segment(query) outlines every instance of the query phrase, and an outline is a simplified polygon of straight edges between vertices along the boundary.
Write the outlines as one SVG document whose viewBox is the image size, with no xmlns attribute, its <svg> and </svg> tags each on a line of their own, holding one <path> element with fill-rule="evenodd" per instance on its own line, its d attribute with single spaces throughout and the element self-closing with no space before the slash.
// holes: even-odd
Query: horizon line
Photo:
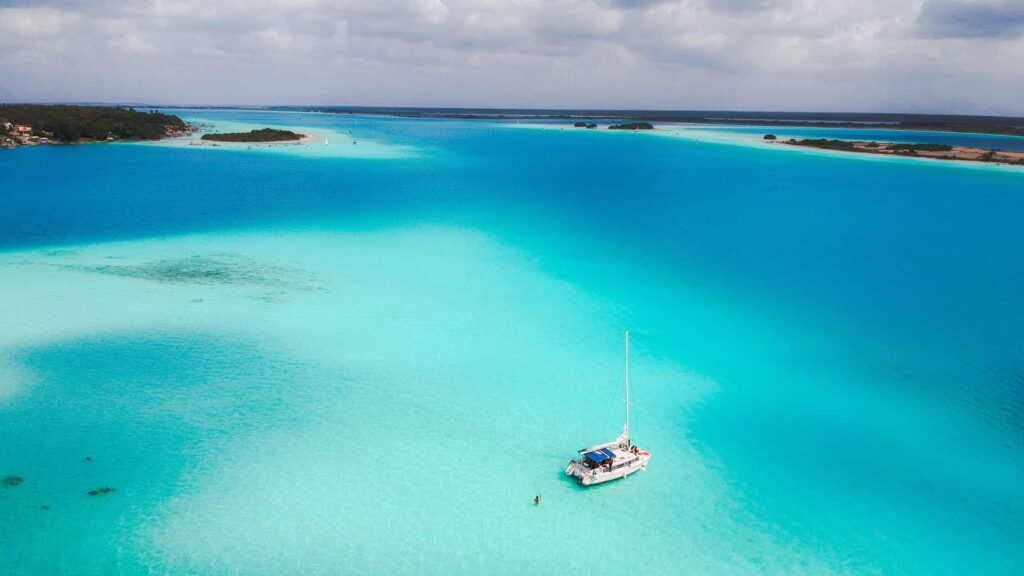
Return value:
<svg viewBox="0 0 1024 576">
<path fill-rule="evenodd" d="M 355 104 L 210 104 L 156 103 L 124 101 L 65 100 L 0 102 L 0 106 L 13 105 L 78 105 L 124 107 L 141 107 L 159 109 L 237 109 L 242 110 L 309 109 L 396 110 L 506 112 L 510 111 L 564 113 L 620 113 L 719 114 L 780 114 L 848 117 L 855 116 L 890 117 L 956 117 L 1024 120 L 1024 116 L 988 114 L 940 112 L 887 112 L 747 109 L 620 108 L 523 107 L 495 106 L 379 105 Z"/>
</svg>

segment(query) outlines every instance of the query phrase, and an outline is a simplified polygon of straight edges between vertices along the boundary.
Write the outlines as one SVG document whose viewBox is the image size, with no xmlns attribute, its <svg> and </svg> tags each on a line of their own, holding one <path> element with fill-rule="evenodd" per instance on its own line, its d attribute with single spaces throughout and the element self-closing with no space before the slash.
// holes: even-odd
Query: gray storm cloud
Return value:
<svg viewBox="0 0 1024 576">
<path fill-rule="evenodd" d="M 1024 1 L 1018 0 L 979 1 L 961 0 L 931 0 L 923 5 L 918 21 L 922 34 L 939 38 L 994 38 L 1019 39 L 1024 32 Z"/>
<path fill-rule="evenodd" d="M 859 110 L 1024 114 L 1024 105 L 1016 95 L 1024 92 L 1024 17 L 1018 1 L 984 0 L 680 0 L 522 0 L 518 2 L 445 0 L 174 0 L 122 1 L 0 1 L 0 100 L 19 100 L 231 104 L 282 104 Z"/>
</svg>

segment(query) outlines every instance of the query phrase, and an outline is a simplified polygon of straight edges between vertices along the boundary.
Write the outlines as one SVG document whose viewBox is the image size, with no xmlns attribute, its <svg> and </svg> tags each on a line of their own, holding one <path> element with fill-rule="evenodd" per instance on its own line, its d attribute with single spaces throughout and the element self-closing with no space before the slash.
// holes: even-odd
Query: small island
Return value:
<svg viewBox="0 0 1024 576">
<path fill-rule="evenodd" d="M 647 122 L 637 122 L 633 123 L 628 123 L 616 125 L 610 125 L 607 129 L 614 130 L 651 130 L 654 128 L 653 125 Z"/>
<path fill-rule="evenodd" d="M 241 133 L 211 133 L 205 134 L 200 138 L 203 140 L 221 142 L 246 143 L 265 143 L 288 142 L 298 141 L 306 137 L 305 135 L 286 130 L 268 128 L 264 128 Z"/>
<path fill-rule="evenodd" d="M 128 140 L 151 140 L 184 135 L 193 131 L 193 127 L 175 115 L 162 113 L 155 110 L 144 112 L 129 108 L 105 106 L 51 105 L 31 104 L 0 104 L 0 146 L 11 148 L 27 145 L 48 144 L 63 144 Z"/>
<path fill-rule="evenodd" d="M 855 141 L 831 139 L 800 139 L 775 140 L 775 142 L 787 145 L 808 147 L 849 152 L 929 158 L 943 160 L 952 160 L 1024 165 L 1024 151 L 1012 151 L 930 143 L 882 143 L 871 141 Z M 766 135 L 765 140 L 772 142 Z"/>
<path fill-rule="evenodd" d="M 596 123 L 576 122 L 573 127 L 589 129 L 593 129 L 597 128 L 597 124 Z"/>
</svg>

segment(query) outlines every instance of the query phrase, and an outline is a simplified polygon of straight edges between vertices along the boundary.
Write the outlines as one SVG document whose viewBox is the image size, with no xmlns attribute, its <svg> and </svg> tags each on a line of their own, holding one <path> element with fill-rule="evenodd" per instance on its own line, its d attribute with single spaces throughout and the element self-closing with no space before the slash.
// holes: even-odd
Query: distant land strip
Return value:
<svg viewBox="0 0 1024 576">
<path fill-rule="evenodd" d="M 1024 152 L 929 143 L 886 143 L 829 139 L 794 139 L 784 140 L 778 139 L 773 135 L 769 134 L 764 137 L 767 142 L 789 145 L 859 153 L 930 158 L 939 160 L 968 161 L 1002 164 L 1024 165 Z"/>
<path fill-rule="evenodd" d="M 20 104 L 0 104 L 0 146 L 5 147 L 44 144 L 60 144 L 130 140 L 152 140 L 182 135 L 192 132 L 194 128 L 177 116 L 153 110 L 144 112 L 131 108 L 103 106 Z"/>
<path fill-rule="evenodd" d="M 1024 137 L 1024 118 L 1015 117 L 927 114 L 871 113 L 756 112 L 730 111 L 667 111 L 609 110 L 504 109 L 375 107 L 309 107 L 276 106 L 263 108 L 269 110 L 298 111 L 361 115 L 376 115 L 413 118 L 442 118 L 472 120 L 540 120 L 555 121 L 559 120 L 589 123 L 596 121 L 613 121 L 700 124 L 866 129 L 870 128 L 921 131 L 934 131 L 1019 136 Z"/>
<path fill-rule="evenodd" d="M 986 134 L 1024 137 L 1024 117 L 941 114 L 848 112 L 780 112 L 758 111 L 583 109 L 549 109 L 404 107 L 357 106 L 322 106 L 318 105 L 292 106 L 166 104 L 159 105 L 131 104 L 134 108 L 161 109 L 255 110 L 328 113 L 358 115 L 374 115 L 413 118 L 442 118 L 473 120 L 544 121 L 621 122 L 644 122 L 747 126 L 864 129 L 882 129 Z"/>
</svg>

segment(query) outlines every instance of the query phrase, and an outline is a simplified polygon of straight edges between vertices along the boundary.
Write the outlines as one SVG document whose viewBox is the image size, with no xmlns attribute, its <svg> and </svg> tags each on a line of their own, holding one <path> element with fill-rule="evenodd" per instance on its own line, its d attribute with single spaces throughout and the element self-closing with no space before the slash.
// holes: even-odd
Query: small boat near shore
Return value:
<svg viewBox="0 0 1024 576">
<path fill-rule="evenodd" d="M 623 478 L 638 471 L 645 470 L 651 456 L 650 452 L 642 449 L 633 444 L 630 434 L 630 405 L 629 350 L 629 332 L 625 333 L 625 394 L 626 418 L 623 432 L 613 441 L 588 447 L 578 451 L 579 459 L 570 460 L 564 474 L 575 478 L 580 485 L 589 486 Z"/>
</svg>

